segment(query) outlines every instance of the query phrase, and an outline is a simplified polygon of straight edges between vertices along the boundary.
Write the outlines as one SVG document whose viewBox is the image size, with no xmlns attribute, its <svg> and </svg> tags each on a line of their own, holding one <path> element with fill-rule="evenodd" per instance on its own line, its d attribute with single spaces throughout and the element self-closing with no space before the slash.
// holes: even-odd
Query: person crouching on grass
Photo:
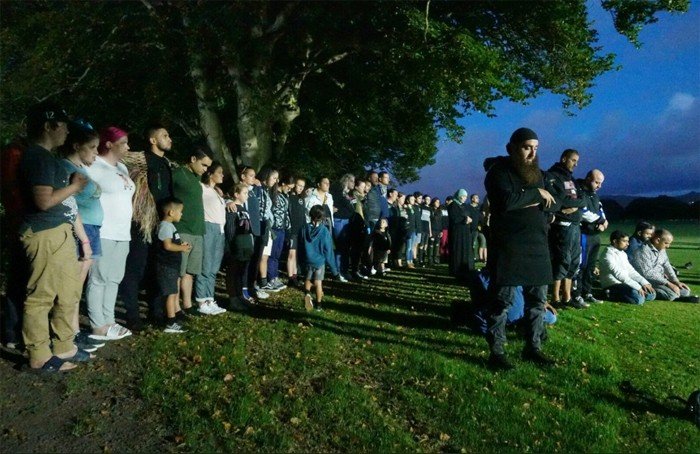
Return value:
<svg viewBox="0 0 700 454">
<path fill-rule="evenodd" d="M 374 268 L 377 270 L 377 276 L 381 277 L 385 275 L 385 268 L 384 264 L 391 250 L 392 244 L 392 239 L 388 229 L 388 222 L 386 218 L 381 218 L 377 224 L 372 235 L 373 263 Z"/>
<path fill-rule="evenodd" d="M 324 222 L 325 218 L 324 209 L 321 205 L 316 205 L 310 208 L 309 217 L 311 222 L 306 225 L 302 233 L 301 242 L 303 240 L 306 264 L 306 277 L 304 285 L 305 293 L 304 299 L 306 311 L 310 311 L 315 308 L 318 311 L 322 310 L 322 301 L 323 295 L 322 282 L 324 278 L 326 264 L 330 267 L 334 276 L 339 275 L 336 265 L 330 231 L 324 227 Z M 315 304 L 312 299 L 311 293 L 312 280 L 315 287 L 316 299 Z"/>
<path fill-rule="evenodd" d="M 192 249 L 190 243 L 182 242 L 174 223 L 179 222 L 182 217 L 183 207 L 183 202 L 177 198 L 171 197 L 163 200 L 160 205 L 161 219 L 158 229 L 158 243 L 156 261 L 156 273 L 160 294 L 166 298 L 165 309 L 167 320 L 164 332 L 169 333 L 181 333 L 185 331 L 178 322 L 178 318 L 183 318 L 184 314 L 180 310 L 178 300 L 178 291 L 180 283 L 179 271 L 181 266 L 182 252 L 188 252 Z"/>
</svg>

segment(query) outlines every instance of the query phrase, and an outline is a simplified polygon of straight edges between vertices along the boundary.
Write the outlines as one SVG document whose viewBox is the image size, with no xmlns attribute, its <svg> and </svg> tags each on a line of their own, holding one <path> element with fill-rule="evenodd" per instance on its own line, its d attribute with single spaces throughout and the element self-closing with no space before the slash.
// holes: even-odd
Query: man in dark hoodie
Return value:
<svg viewBox="0 0 700 454">
<path fill-rule="evenodd" d="M 555 163 L 546 173 L 545 187 L 555 198 L 560 204 L 560 210 L 555 213 L 554 220 L 550 226 L 549 239 L 550 254 L 552 262 L 554 279 L 552 293 L 555 306 L 563 304 L 577 308 L 583 308 L 589 305 L 572 299 L 572 280 L 577 272 L 580 264 L 581 248 L 580 239 L 581 233 L 580 224 L 584 200 L 578 196 L 573 176 L 573 171 L 579 162 L 579 154 L 577 150 L 567 149 L 562 154 L 559 162 Z"/>
<path fill-rule="evenodd" d="M 485 185 L 490 203 L 491 216 L 490 220 L 492 244 L 488 265 L 491 277 L 489 292 L 491 303 L 488 338 L 491 352 L 488 365 L 495 370 L 507 370 L 513 367 L 506 357 L 504 347 L 506 342 L 505 329 L 508 310 L 514 302 L 518 286 L 522 286 L 528 323 L 527 343 L 523 355 L 524 359 L 540 365 L 550 365 L 555 362 L 541 352 L 541 341 L 545 333 L 543 318 L 547 296 L 547 286 L 552 280 L 552 269 L 547 243 L 547 216 L 545 211 L 556 211 L 557 204 L 554 198 L 544 187 L 543 174 L 539 167 L 537 152 L 539 142 L 537 134 L 528 128 L 521 128 L 514 131 L 506 147 L 509 156 L 499 158 L 490 168 L 485 179 Z"/>
</svg>

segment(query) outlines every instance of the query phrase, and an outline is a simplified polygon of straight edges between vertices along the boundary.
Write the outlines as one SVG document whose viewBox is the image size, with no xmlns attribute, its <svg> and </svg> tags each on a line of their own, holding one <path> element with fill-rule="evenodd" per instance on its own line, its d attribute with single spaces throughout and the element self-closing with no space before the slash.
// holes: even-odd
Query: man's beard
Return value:
<svg viewBox="0 0 700 454">
<path fill-rule="evenodd" d="M 512 156 L 512 162 L 517 174 L 525 181 L 526 185 L 534 185 L 538 183 L 542 180 L 542 174 L 539 165 L 539 157 L 537 154 L 532 161 L 528 163 L 519 155 Z"/>
</svg>

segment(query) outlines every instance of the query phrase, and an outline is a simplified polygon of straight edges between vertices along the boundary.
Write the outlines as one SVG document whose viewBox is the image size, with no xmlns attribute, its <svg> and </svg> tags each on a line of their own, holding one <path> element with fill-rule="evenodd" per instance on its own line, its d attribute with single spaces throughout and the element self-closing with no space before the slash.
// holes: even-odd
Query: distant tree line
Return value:
<svg viewBox="0 0 700 454">
<path fill-rule="evenodd" d="M 642 197 L 634 199 L 625 208 L 617 201 L 613 199 L 601 199 L 608 219 L 612 221 L 629 220 L 700 220 L 700 199 L 688 203 L 680 199 L 668 196 L 660 196 L 652 198 L 646 198 Z"/>
</svg>

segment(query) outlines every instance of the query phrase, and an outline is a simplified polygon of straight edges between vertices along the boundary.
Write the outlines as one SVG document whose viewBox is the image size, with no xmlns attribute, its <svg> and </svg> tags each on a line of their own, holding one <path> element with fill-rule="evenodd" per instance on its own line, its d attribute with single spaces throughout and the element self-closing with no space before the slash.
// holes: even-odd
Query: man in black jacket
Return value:
<svg viewBox="0 0 700 454">
<path fill-rule="evenodd" d="M 554 220 L 550 226 L 549 239 L 550 254 L 553 267 L 553 286 L 552 293 L 555 306 L 562 304 L 579 308 L 587 307 L 588 303 L 583 303 L 572 299 L 572 280 L 579 269 L 581 252 L 580 223 L 584 202 L 578 195 L 573 176 L 573 171 L 579 162 L 579 152 L 573 149 L 567 149 L 562 154 L 559 162 L 555 163 L 547 172 L 545 186 L 560 204 L 560 210 L 555 213 Z"/>
<path fill-rule="evenodd" d="M 489 287 L 489 293 L 492 300 L 489 318 L 489 342 L 491 353 L 488 366 L 498 370 L 507 370 L 513 367 L 506 357 L 504 347 L 506 341 L 505 330 L 508 310 L 514 301 L 517 288 L 522 285 L 525 301 L 526 317 L 529 322 L 526 347 L 522 358 L 540 365 L 550 365 L 555 362 L 541 353 L 541 340 L 545 332 L 543 320 L 547 295 L 547 286 L 552 280 L 552 269 L 547 243 L 547 216 L 545 211 L 556 211 L 557 204 L 554 198 L 544 187 L 543 174 L 539 167 L 537 152 L 539 141 L 535 132 L 526 128 L 520 128 L 513 133 L 506 147 L 509 156 L 498 158 L 486 175 L 485 185 L 490 203 L 492 251 L 489 257 L 488 266 L 492 277 Z"/>
<path fill-rule="evenodd" d="M 584 202 L 584 206 L 581 210 L 581 236 L 582 252 L 581 267 L 578 277 L 578 284 L 575 292 L 578 295 L 574 298 L 580 303 L 601 303 L 592 294 L 594 276 L 598 275 L 598 257 L 600 249 L 600 234 L 608 228 L 608 222 L 597 192 L 601 187 L 604 181 L 604 174 L 598 169 L 590 170 L 585 179 L 576 181 L 579 193 Z"/>
</svg>

